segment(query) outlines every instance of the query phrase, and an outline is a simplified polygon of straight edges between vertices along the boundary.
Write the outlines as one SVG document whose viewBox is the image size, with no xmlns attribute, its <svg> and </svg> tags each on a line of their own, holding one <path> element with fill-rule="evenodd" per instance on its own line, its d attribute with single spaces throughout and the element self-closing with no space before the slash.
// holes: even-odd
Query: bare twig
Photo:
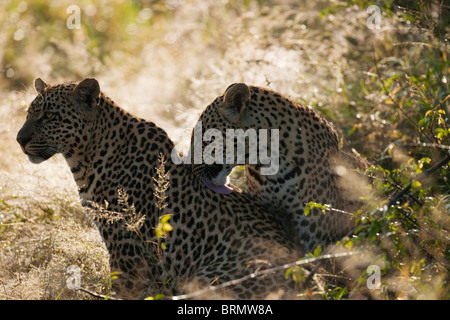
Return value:
<svg viewBox="0 0 450 320">
<path fill-rule="evenodd" d="M 100 294 L 87 289 L 82 287 L 81 287 L 76 290 L 78 290 L 88 294 L 96 298 L 106 300 L 122 300 L 122 299 L 107 295 Z"/>
<path fill-rule="evenodd" d="M 332 254 L 328 254 L 317 257 L 305 259 L 275 267 L 256 271 L 246 276 L 233 280 L 223 283 L 219 285 L 211 286 L 205 288 L 194 292 L 182 295 L 167 297 L 168 299 L 175 300 L 180 300 L 189 299 L 198 296 L 230 286 L 238 284 L 245 281 L 269 274 L 270 274 L 293 267 L 306 265 L 312 263 L 330 259 L 353 256 L 362 254 L 362 252 L 354 251 L 339 253 Z"/>
<path fill-rule="evenodd" d="M 418 176 L 416 180 L 420 180 L 430 175 L 438 169 L 450 161 L 450 154 L 447 155 L 447 156 L 432 167 L 426 170 Z M 412 182 L 411 182 L 404 188 L 394 195 L 383 208 L 383 209 L 385 213 L 390 206 L 391 206 L 410 190 L 412 186 Z"/>
<path fill-rule="evenodd" d="M 375 54 L 375 47 L 373 50 L 373 57 L 376 73 L 381 83 L 383 89 L 388 95 L 390 99 L 394 105 L 405 117 L 410 122 L 431 142 L 435 142 L 435 140 L 434 139 L 429 137 L 427 133 L 425 133 L 419 125 L 409 117 L 409 116 L 403 109 L 396 101 L 388 89 L 385 83 L 382 79 L 378 66 L 378 61 Z"/>
</svg>

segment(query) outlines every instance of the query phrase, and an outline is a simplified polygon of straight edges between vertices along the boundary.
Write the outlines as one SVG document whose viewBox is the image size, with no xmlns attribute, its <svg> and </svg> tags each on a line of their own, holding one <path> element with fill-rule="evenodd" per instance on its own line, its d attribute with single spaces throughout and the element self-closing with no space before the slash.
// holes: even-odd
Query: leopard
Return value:
<svg viewBox="0 0 450 320">
<path fill-rule="evenodd" d="M 224 93 L 216 97 L 200 114 L 198 119 L 202 132 L 217 130 L 220 134 L 199 142 L 195 140 L 194 131 L 191 136 L 191 150 L 201 148 L 200 152 L 212 149 L 209 162 L 206 155 L 198 161 L 191 161 L 192 171 L 201 179 L 216 187 L 232 185 L 229 181 L 229 175 L 236 166 L 244 164 L 245 187 L 248 192 L 273 214 L 275 218 L 295 242 L 303 247 L 304 252 L 311 252 L 319 247 L 323 249 L 346 236 L 350 236 L 355 229 L 354 213 L 358 211 L 364 203 L 361 199 L 364 194 L 362 186 L 368 185 L 365 172 L 371 163 L 357 153 L 344 151 L 340 146 L 339 137 L 332 124 L 310 107 L 296 103 L 279 93 L 266 88 L 238 83 L 234 83 L 227 88 Z M 260 159 L 261 149 L 254 145 L 258 142 L 276 156 L 277 162 L 276 170 L 270 170 L 269 166 Z M 244 145 L 238 142 L 239 138 L 225 136 L 231 131 L 241 130 Z M 211 148 L 212 141 L 217 143 L 216 138 L 220 138 L 221 148 Z M 251 129 L 259 138 L 251 141 Z M 251 147 L 258 154 L 251 159 Z"/>
<path fill-rule="evenodd" d="M 285 279 L 283 272 L 269 272 L 264 276 L 257 276 L 259 272 L 294 261 L 303 256 L 300 248 L 293 243 L 269 213 L 249 195 L 237 189 L 225 195 L 212 190 L 196 177 L 189 166 L 172 160 L 173 143 L 166 131 L 151 121 L 136 117 L 120 107 L 109 97 L 101 91 L 99 81 L 94 78 L 51 85 L 38 78 L 33 82 L 37 95 L 28 107 L 26 119 L 16 138 L 23 152 L 33 164 L 39 164 L 58 154 L 66 160 L 77 186 L 81 204 L 97 228 L 109 254 L 110 271 L 118 277 L 113 282 L 114 297 L 122 299 L 140 299 L 161 294 L 168 298 L 189 294 L 195 298 L 259 299 L 295 297 L 297 290 L 291 279 Z M 143 220 L 131 230 L 126 223 L 131 208 Z M 170 217 L 165 223 L 167 235 L 158 237 L 156 233 L 162 217 Z M 156 182 L 164 172 L 166 188 Z M 126 202 L 119 195 L 126 194 Z M 220 290 L 212 290 L 220 285 Z"/>
</svg>

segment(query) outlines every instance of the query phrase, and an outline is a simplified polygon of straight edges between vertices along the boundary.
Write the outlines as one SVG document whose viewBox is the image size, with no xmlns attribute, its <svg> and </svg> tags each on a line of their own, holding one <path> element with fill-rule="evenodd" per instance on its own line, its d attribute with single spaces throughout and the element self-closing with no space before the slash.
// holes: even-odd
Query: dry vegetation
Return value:
<svg viewBox="0 0 450 320">
<path fill-rule="evenodd" d="M 81 1 L 10 0 L 0 4 L 0 61 L 3 73 L 0 79 L 1 152 L 0 161 L 0 299 L 87 299 L 87 294 L 66 289 L 67 268 L 72 265 L 80 266 L 83 286 L 97 292 L 108 293 L 110 278 L 107 253 L 95 228 L 82 211 L 71 172 L 62 157 L 55 157 L 39 165 L 30 164 L 16 143 L 15 137 L 24 120 L 28 103 L 33 99 L 32 80 L 38 76 L 51 84 L 96 76 L 106 94 L 135 115 L 151 120 L 166 129 L 173 140 L 185 146 L 200 111 L 230 84 L 238 81 L 268 87 L 314 108 L 333 122 L 340 133 L 344 150 L 355 149 L 375 164 L 387 180 L 374 183 L 375 196 L 370 199 L 371 210 L 357 213 L 361 226 L 356 237 L 343 241 L 348 249 L 370 244 L 382 269 L 383 286 L 371 297 L 383 299 L 449 299 L 450 168 L 445 163 L 426 180 L 416 180 L 419 174 L 448 155 L 450 142 L 449 119 L 449 6 L 440 1 L 269 1 L 259 0 L 197 1 L 193 0 Z M 411 196 L 383 211 L 378 210 L 388 200 L 385 195 L 411 183 Z M 372 4 L 378 5 L 382 12 L 380 29 L 370 30 L 366 23 L 369 15 L 365 10 Z M 81 29 L 68 29 L 65 22 L 70 15 L 66 10 L 73 3 L 81 8 Z M 348 298 L 347 288 L 331 288 L 324 298 Z M 359 290 L 363 291 L 366 277 L 362 275 Z"/>
</svg>

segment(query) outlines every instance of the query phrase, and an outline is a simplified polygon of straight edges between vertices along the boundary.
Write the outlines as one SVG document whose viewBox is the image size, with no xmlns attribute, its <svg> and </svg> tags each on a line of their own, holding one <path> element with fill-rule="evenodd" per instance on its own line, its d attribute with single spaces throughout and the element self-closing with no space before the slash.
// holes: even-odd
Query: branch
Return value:
<svg viewBox="0 0 450 320">
<path fill-rule="evenodd" d="M 75 290 L 77 290 L 81 291 L 90 295 L 96 298 L 106 300 L 122 300 L 122 299 L 107 295 L 105 295 L 94 292 L 82 287 L 79 287 L 79 288 Z"/>
<path fill-rule="evenodd" d="M 188 299 L 214 291 L 219 290 L 226 287 L 238 284 L 245 281 L 269 274 L 270 274 L 293 267 L 300 266 L 329 259 L 336 258 L 346 257 L 363 254 L 362 252 L 350 251 L 352 252 L 347 252 L 332 254 L 327 254 L 322 256 L 301 260 L 294 262 L 271 268 L 256 271 L 246 276 L 233 280 L 224 283 L 219 285 L 211 286 L 205 288 L 191 293 L 176 296 L 168 297 L 166 298 L 173 300 L 181 300 Z"/>
<path fill-rule="evenodd" d="M 394 98 L 391 93 L 388 89 L 384 81 L 382 80 L 379 68 L 378 67 L 378 61 L 376 57 L 375 50 L 375 44 L 373 44 L 373 58 L 374 62 L 375 70 L 383 89 L 388 95 L 390 99 L 396 108 L 405 116 L 407 120 L 413 124 L 419 131 L 422 134 L 432 143 L 434 142 L 438 145 L 436 147 L 440 150 L 444 152 L 446 152 L 447 151 L 441 149 L 438 142 L 433 135 L 429 136 L 414 120 L 412 120 L 402 107 Z M 449 98 L 449 96 L 447 96 L 439 105 L 441 104 Z"/>
<path fill-rule="evenodd" d="M 447 163 L 450 162 L 450 154 L 447 155 L 447 156 L 432 167 L 426 170 L 418 176 L 416 180 L 419 180 L 424 178 L 427 177 L 433 173 L 438 169 Z M 412 186 L 412 182 L 411 182 L 404 188 L 394 195 L 383 208 L 384 212 L 386 212 L 389 207 L 395 204 L 396 200 L 397 201 L 410 190 Z"/>
</svg>

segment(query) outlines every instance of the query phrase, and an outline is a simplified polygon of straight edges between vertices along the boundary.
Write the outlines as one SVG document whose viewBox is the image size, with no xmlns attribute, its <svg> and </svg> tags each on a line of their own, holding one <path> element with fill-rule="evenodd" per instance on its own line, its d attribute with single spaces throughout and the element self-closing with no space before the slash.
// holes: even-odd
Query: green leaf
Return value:
<svg viewBox="0 0 450 320">
<path fill-rule="evenodd" d="M 421 188 L 422 185 L 421 184 L 419 181 L 413 181 L 411 186 L 413 190 L 414 189 L 418 189 Z"/>
<path fill-rule="evenodd" d="M 321 255 L 322 251 L 322 249 L 320 245 L 318 246 L 317 246 L 313 253 L 316 257 Z"/>
<path fill-rule="evenodd" d="M 165 295 L 163 294 L 156 294 L 154 297 L 152 296 L 147 297 L 143 300 L 159 300 L 165 297 Z"/>
<path fill-rule="evenodd" d="M 294 267 L 290 267 L 292 268 L 288 268 L 285 273 L 285 279 L 288 279 L 289 277 L 292 273 L 294 269 Z"/>
<path fill-rule="evenodd" d="M 307 217 L 310 213 L 310 211 L 311 207 L 307 205 L 304 210 L 305 217 L 306 215 Z"/>
<path fill-rule="evenodd" d="M 164 223 L 162 227 L 163 227 L 163 231 L 167 233 L 168 232 L 172 231 L 173 229 L 173 227 L 168 223 Z"/>
<path fill-rule="evenodd" d="M 170 218 L 171 218 L 171 214 L 167 214 L 161 217 L 161 223 L 163 224 L 167 223 Z"/>
</svg>

